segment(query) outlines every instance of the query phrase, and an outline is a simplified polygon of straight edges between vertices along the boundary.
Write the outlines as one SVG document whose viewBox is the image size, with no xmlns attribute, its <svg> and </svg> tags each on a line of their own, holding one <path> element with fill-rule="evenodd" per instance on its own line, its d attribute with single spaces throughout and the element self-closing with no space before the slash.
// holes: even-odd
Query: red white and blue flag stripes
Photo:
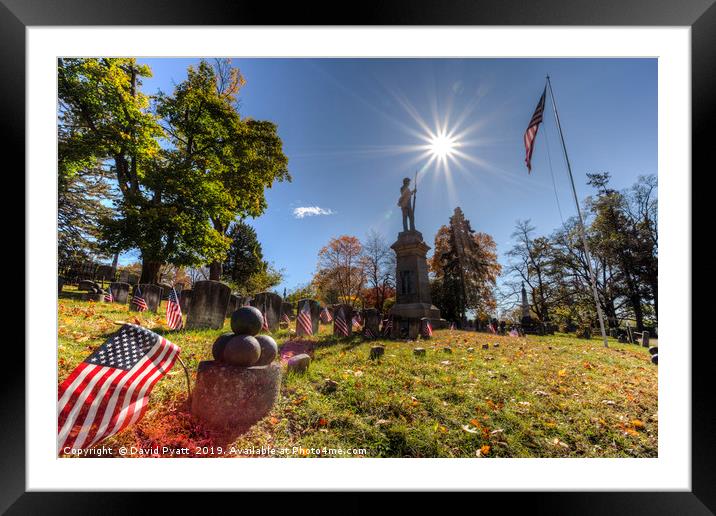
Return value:
<svg viewBox="0 0 716 516">
<path fill-rule="evenodd" d="M 297 330 L 300 328 L 304 334 L 313 335 L 313 331 L 312 324 L 310 307 L 309 302 L 305 301 L 298 314 L 297 321 Z"/>
<path fill-rule="evenodd" d="M 173 330 L 182 328 L 183 324 L 182 313 L 176 290 L 172 287 L 172 291 L 169 293 L 166 311 L 166 318 L 168 327 Z"/>
<path fill-rule="evenodd" d="M 125 323 L 119 331 L 109 337 L 107 341 L 75 368 L 59 387 L 57 408 L 58 422 L 57 453 L 71 453 L 72 449 L 83 449 L 91 446 L 110 436 L 120 432 L 140 419 L 146 410 L 151 388 L 171 369 L 181 349 L 163 337 L 140 326 Z"/>
</svg>

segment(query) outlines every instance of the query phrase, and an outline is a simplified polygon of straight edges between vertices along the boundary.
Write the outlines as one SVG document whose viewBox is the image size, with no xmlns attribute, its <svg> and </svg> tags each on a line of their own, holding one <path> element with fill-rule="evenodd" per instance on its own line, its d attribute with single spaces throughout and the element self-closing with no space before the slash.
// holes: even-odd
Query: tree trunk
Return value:
<svg viewBox="0 0 716 516">
<path fill-rule="evenodd" d="M 220 281 L 221 279 L 223 269 L 221 261 L 213 261 L 209 266 L 210 273 L 209 276 L 209 280 Z"/>
<path fill-rule="evenodd" d="M 163 262 L 154 261 L 143 259 L 142 262 L 142 271 L 140 281 L 140 283 L 145 284 L 157 284 L 159 281 L 159 272 Z"/>
</svg>

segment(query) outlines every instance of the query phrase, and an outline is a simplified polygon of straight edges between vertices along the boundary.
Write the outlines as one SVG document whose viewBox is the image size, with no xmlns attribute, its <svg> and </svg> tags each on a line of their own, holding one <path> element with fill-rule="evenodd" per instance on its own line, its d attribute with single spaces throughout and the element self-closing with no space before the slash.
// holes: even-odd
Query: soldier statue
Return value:
<svg viewBox="0 0 716 516">
<path fill-rule="evenodd" d="M 417 189 L 410 189 L 410 178 L 404 178 L 400 191 L 401 193 L 398 202 L 398 206 L 400 206 L 402 211 L 403 229 L 405 231 L 415 231 L 414 215 L 415 201 L 415 194 Z"/>
</svg>

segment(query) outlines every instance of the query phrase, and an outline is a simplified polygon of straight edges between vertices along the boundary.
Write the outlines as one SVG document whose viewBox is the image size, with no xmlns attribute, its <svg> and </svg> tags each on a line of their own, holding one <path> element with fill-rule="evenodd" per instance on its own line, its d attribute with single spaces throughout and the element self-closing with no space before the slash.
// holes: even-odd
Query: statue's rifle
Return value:
<svg viewBox="0 0 716 516">
<path fill-rule="evenodd" d="M 415 186 L 413 194 L 412 212 L 414 218 L 414 213 L 416 201 L 417 185 L 417 171 L 416 169 L 414 182 Z"/>
</svg>

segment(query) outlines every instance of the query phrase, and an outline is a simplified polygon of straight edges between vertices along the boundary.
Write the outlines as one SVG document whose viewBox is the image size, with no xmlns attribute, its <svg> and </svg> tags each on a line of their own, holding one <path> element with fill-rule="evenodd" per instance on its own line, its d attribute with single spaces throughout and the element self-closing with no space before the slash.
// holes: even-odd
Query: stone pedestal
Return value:
<svg viewBox="0 0 716 516">
<path fill-rule="evenodd" d="M 259 309 L 266 316 L 269 328 L 272 333 L 279 329 L 279 325 L 282 305 L 283 301 L 281 297 L 277 294 L 272 292 L 262 292 L 255 295 L 253 299 L 251 300 L 250 305 Z"/>
<path fill-rule="evenodd" d="M 115 303 L 126 304 L 128 301 L 130 286 L 128 283 L 120 282 L 114 282 L 110 284 L 109 289 L 112 295 L 113 300 Z"/>
<path fill-rule="evenodd" d="M 219 329 L 223 327 L 230 295 L 230 288 L 225 284 L 218 281 L 206 280 L 208 281 L 200 281 L 195 283 L 192 290 L 190 309 L 187 318 L 186 329 L 204 328 Z"/>
<path fill-rule="evenodd" d="M 278 398 L 281 380 L 281 367 L 276 363 L 260 367 L 238 367 L 215 361 L 203 361 L 198 365 L 196 384 L 192 394 L 192 415 L 196 417 L 205 425 L 213 430 L 234 433 L 240 433 L 267 415 Z"/>
<path fill-rule="evenodd" d="M 392 308 L 390 313 L 393 317 L 392 337 L 397 338 L 405 338 L 416 339 L 420 332 L 420 319 L 425 318 L 433 320 L 440 320 L 440 311 L 432 304 L 428 277 L 427 252 L 430 248 L 423 240 L 422 234 L 417 231 L 404 231 L 398 234 L 398 240 L 390 247 L 396 252 L 396 303 Z"/>
<path fill-rule="evenodd" d="M 146 302 L 148 310 L 156 313 L 160 305 L 162 290 L 158 285 L 144 284 L 139 284 L 141 285 L 135 286 L 134 293 L 138 287 L 142 297 Z M 136 307 L 130 303 L 130 310 L 136 310 Z"/>
<path fill-rule="evenodd" d="M 319 302 L 313 299 L 302 299 L 297 302 L 297 310 L 296 317 L 298 317 L 298 313 L 303 309 L 305 303 L 308 303 L 311 317 L 312 329 L 312 334 L 315 335 L 318 333 L 319 327 L 319 320 L 320 312 L 321 308 Z M 301 329 L 300 325 L 297 325 L 297 335 L 301 336 L 307 334 Z"/>
<path fill-rule="evenodd" d="M 192 289 L 183 289 L 180 293 L 180 297 L 179 301 L 181 310 L 184 315 L 188 315 L 189 311 L 192 294 Z"/>
</svg>

